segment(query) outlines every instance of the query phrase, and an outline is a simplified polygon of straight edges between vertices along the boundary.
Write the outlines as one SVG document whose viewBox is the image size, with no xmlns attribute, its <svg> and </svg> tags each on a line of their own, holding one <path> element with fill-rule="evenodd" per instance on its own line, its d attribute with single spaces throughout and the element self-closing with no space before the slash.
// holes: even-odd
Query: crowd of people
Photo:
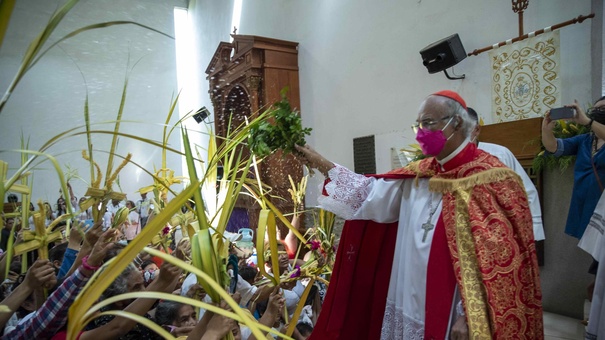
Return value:
<svg viewBox="0 0 605 340">
<path fill-rule="evenodd" d="M 102 220 L 93 223 L 91 211 L 76 211 L 68 237 L 49 246 L 49 259 L 39 259 L 34 251 L 25 257 L 17 256 L 10 261 L 4 256 L 0 263 L 0 299 L 15 313 L 0 313 L 0 324 L 3 330 L 2 339 L 66 339 L 67 311 L 88 280 L 101 265 L 114 257 L 135 238 L 153 215 L 153 202 L 143 193 L 139 202 L 110 200 Z M 304 339 L 310 334 L 321 304 L 318 288 L 314 287 L 305 301 L 300 301 L 305 287 L 301 281 L 295 281 L 276 287 L 261 285 L 258 264 L 251 258 L 253 253 L 240 251 L 234 243 L 230 243 L 232 256 L 239 257 L 235 262 L 237 269 L 230 268 L 232 284 L 229 293 L 252 318 L 278 332 L 285 332 L 288 323 L 296 322 L 293 338 Z M 221 339 L 231 331 L 236 339 L 256 339 L 248 327 L 220 315 L 170 300 L 140 299 L 116 301 L 100 311 L 121 310 L 142 316 L 154 322 L 176 337 L 192 339 Z M 101 295 L 101 301 L 126 293 L 149 291 L 177 294 L 209 303 L 211 302 L 195 275 L 183 273 L 181 269 L 146 253 L 140 253 Z M 78 339 L 162 339 L 148 327 L 126 318 L 104 315 L 96 318 L 78 335 Z M 301 263 L 293 259 L 292 248 L 299 246 L 290 232 L 279 248 L 279 270 L 282 275 Z M 189 239 L 171 237 L 167 249 L 155 246 L 183 260 L 191 259 Z M 21 223 L 17 217 L 5 219 L 0 246 L 4 251 L 10 234 L 14 230 L 15 245 L 21 242 Z M 66 213 L 65 200 L 61 196 L 57 201 L 56 209 L 43 212 L 50 224 L 54 219 Z M 128 218 L 119 228 L 110 228 L 114 215 L 123 206 L 129 209 Z M 300 320 L 289 320 L 299 303 L 305 304 Z M 271 255 L 267 252 L 266 271 L 271 272 Z M 71 192 L 71 201 L 81 203 L 83 199 L 77 200 Z M 9 267 L 8 276 L 4 277 L 5 267 Z M 42 206 L 46 210 L 50 205 L 46 201 Z M 228 305 L 222 304 L 223 308 L 229 310 Z M 45 290 L 49 295 L 45 300 Z"/>
<path fill-rule="evenodd" d="M 357 174 L 327 159 L 308 146 L 297 146 L 299 160 L 324 174 L 326 178 L 319 200 L 319 206 L 346 219 L 328 291 L 324 284 L 315 283 L 303 302 L 306 280 L 290 280 L 276 287 L 260 283 L 259 265 L 272 272 L 271 252 L 265 253 L 265 263 L 254 263 L 250 253 L 239 251 L 235 243 L 230 243 L 229 274 L 232 282 L 227 289 L 243 310 L 263 325 L 284 333 L 290 324 L 296 323 L 293 339 L 338 339 L 507 338 L 512 334 L 531 339 L 543 339 L 542 296 L 534 241 L 545 239 L 537 191 L 508 150 L 500 146 L 477 142 L 479 127 L 477 113 L 454 91 L 440 91 L 428 96 L 421 104 L 414 130 L 423 153 L 431 157 L 382 175 L 365 176 Z M 67 311 L 90 277 L 137 236 L 153 216 L 153 203 L 144 192 L 138 202 L 111 200 L 102 221 L 92 221 L 91 212 L 77 209 L 85 198 L 77 199 L 70 187 L 69 199 L 75 210 L 71 231 L 64 242 L 58 241 L 49 249 L 49 259 L 37 259 L 33 256 L 1 258 L 0 269 L 2 303 L 12 311 L 0 313 L 3 339 L 62 339 L 66 337 Z M 547 151 L 556 155 L 577 154 L 573 197 L 565 232 L 580 239 L 603 191 L 602 182 L 605 178 L 605 158 L 601 150 L 605 140 L 605 98 L 600 98 L 588 116 L 576 103 L 574 121 L 590 127 L 593 132 L 567 140 L 557 140 L 552 133 L 553 122 L 547 113 L 544 120 L 542 140 Z M 248 327 L 224 316 L 180 302 L 140 298 L 114 301 L 101 309 L 124 311 L 144 317 L 175 336 L 190 339 L 221 339 L 230 331 L 236 339 L 256 339 Z M 206 302 L 212 302 L 194 274 L 183 273 L 181 268 L 141 252 L 101 295 L 103 301 L 125 293 L 147 291 L 177 294 Z M 153 330 L 130 319 L 103 314 L 93 320 L 78 335 L 78 339 L 151 339 L 160 338 Z M 304 257 L 296 258 L 297 239 L 290 232 L 278 246 L 277 273 L 283 275 L 304 264 Z M 191 259 L 189 239 L 173 237 L 166 252 L 182 260 Z M 47 225 L 67 211 L 65 198 L 60 196 L 54 210 L 47 202 L 42 205 Z M 7 217 L 0 239 L 0 249 L 6 250 L 11 230 L 21 230 L 23 222 Z M 123 206 L 128 209 L 128 219 L 118 228 L 110 228 L 114 216 Z M 297 320 L 290 319 L 302 303 L 302 312 Z M 599 264 L 595 262 L 590 270 L 596 273 Z M 299 225 L 296 214 L 292 224 Z M 21 242 L 18 232 L 15 243 Z M 223 302 L 220 307 L 230 310 Z"/>
</svg>

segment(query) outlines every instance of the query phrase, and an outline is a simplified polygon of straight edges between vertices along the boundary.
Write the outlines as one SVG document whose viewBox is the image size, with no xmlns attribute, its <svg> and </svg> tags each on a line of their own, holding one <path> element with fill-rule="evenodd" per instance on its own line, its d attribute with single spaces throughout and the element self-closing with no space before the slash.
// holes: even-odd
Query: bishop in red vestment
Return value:
<svg viewBox="0 0 605 340">
<path fill-rule="evenodd" d="M 330 210 L 347 219 L 340 242 L 333 274 L 319 319 L 310 339 L 439 339 L 468 337 L 472 339 L 543 339 L 541 295 L 531 216 L 525 191 L 517 174 L 503 165 L 497 158 L 476 148 L 469 138 L 474 123 L 468 115 L 464 100 L 453 91 L 441 91 L 427 97 L 420 107 L 416 128 L 418 141 L 425 154 L 433 156 L 383 175 L 367 177 L 359 175 L 329 161 L 308 147 L 299 148 L 304 161 L 323 172 L 327 178 L 319 203 L 322 208 Z"/>
</svg>

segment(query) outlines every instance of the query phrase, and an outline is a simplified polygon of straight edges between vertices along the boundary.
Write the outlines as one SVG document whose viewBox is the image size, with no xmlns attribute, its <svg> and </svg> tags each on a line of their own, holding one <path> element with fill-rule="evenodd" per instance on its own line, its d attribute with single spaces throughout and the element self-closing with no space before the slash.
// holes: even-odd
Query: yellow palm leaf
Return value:
<svg viewBox="0 0 605 340">
<path fill-rule="evenodd" d="M 311 279 L 308 283 L 300 299 L 300 301 L 291 319 L 294 320 L 298 320 L 301 312 L 305 304 L 303 301 L 306 301 L 312 286 L 314 285 L 315 280 Z M 286 333 L 286 335 L 291 336 L 297 324 L 297 322 L 291 322 L 288 327 Z"/>
<path fill-rule="evenodd" d="M 259 213 L 259 220 L 257 228 L 256 241 L 258 269 L 263 276 L 268 279 L 276 286 L 280 284 L 280 278 L 277 245 L 275 230 L 275 218 L 271 211 L 266 209 L 262 209 Z M 266 230 L 269 234 L 269 251 L 270 249 L 273 276 L 266 272 L 264 265 L 265 261 L 265 248 L 263 235 L 265 235 Z"/>
<path fill-rule="evenodd" d="M 73 303 L 69 311 L 68 338 L 75 338 L 75 336 L 84 326 L 82 317 L 98 299 L 105 290 L 115 279 L 132 261 L 137 255 L 165 225 L 173 214 L 180 210 L 181 207 L 194 192 L 199 190 L 199 183 L 193 183 L 175 197 L 165 208 L 164 212 L 150 220 L 147 225 L 136 238 L 123 249 L 110 264 L 105 265 L 105 269 L 102 274 L 95 280 L 91 280 L 85 287 Z"/>
<path fill-rule="evenodd" d="M 199 279 L 200 277 L 209 284 L 231 308 L 241 319 L 243 321 L 247 320 L 248 316 L 242 311 L 237 302 L 233 300 L 229 294 L 215 281 L 206 273 L 201 270 L 174 257 L 161 252 L 155 249 L 149 248 L 145 248 L 145 251 L 154 256 L 160 257 L 164 260 L 178 266 L 184 270 L 195 274 Z M 251 330 L 258 340 L 263 338 L 256 324 L 252 323 L 245 323 Z"/>
<path fill-rule="evenodd" d="M 125 301 L 141 298 L 159 299 L 177 302 L 182 304 L 186 304 L 201 308 L 216 314 L 219 314 L 230 318 L 240 323 L 245 323 L 248 327 L 252 325 L 264 331 L 280 336 L 284 336 L 284 334 L 280 333 L 273 329 L 257 322 L 255 319 L 251 318 L 244 312 L 244 319 L 238 314 L 223 309 L 212 304 L 207 303 L 194 299 L 173 294 L 160 292 L 135 292 L 122 294 L 103 300 L 91 308 L 87 314 L 87 319 L 91 321 L 98 316 L 97 312 L 103 308 L 119 301 Z M 175 261 L 175 265 L 180 266 L 180 262 L 178 265 Z"/>
<path fill-rule="evenodd" d="M 8 100 L 14 89 L 20 81 L 34 61 L 34 59 L 39 53 L 51 34 L 65 16 L 78 1 L 79 0 L 68 0 L 66 3 L 54 12 L 48 23 L 43 30 L 30 44 L 23 58 L 19 69 L 8 88 L 5 94 L 0 101 L 0 113 Z M 2 8 L 2 19 L 7 15 L 8 9 Z M 3 0 L 1 5 L 9 7 L 12 0 L 4 4 L 5 1 Z M 2 31 L 2 38 L 4 34 Z M 6 22 L 3 19 L 2 22 Z"/>
<path fill-rule="evenodd" d="M 14 9 L 15 0 L 2 0 L 0 3 L 0 48 L 2 45 L 3 40 L 12 13 L 13 7 Z"/>
</svg>

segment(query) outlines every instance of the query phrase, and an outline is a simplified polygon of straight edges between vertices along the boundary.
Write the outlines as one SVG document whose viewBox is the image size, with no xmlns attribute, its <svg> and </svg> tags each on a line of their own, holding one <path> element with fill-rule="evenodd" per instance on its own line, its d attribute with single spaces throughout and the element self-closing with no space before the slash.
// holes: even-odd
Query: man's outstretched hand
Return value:
<svg viewBox="0 0 605 340">
<path fill-rule="evenodd" d="M 312 148 L 308 145 L 302 146 L 296 145 L 296 150 L 299 152 L 294 154 L 300 161 L 308 166 L 308 167 L 317 169 L 321 172 L 326 176 L 329 170 L 334 167 L 334 163 L 330 161 L 324 157 Z"/>
</svg>

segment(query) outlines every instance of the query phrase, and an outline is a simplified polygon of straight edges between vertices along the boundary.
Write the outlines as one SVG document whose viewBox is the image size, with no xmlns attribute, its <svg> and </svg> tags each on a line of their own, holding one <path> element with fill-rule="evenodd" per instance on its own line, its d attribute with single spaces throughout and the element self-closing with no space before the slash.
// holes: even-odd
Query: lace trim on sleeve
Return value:
<svg viewBox="0 0 605 340">
<path fill-rule="evenodd" d="M 330 182 L 326 184 L 324 189 L 328 194 L 328 196 L 321 195 L 318 200 L 321 208 L 328 210 L 345 219 L 352 219 L 368 196 L 372 187 L 373 179 L 353 172 L 345 167 L 336 164 L 333 168 L 329 170 L 328 175 Z"/>
</svg>

